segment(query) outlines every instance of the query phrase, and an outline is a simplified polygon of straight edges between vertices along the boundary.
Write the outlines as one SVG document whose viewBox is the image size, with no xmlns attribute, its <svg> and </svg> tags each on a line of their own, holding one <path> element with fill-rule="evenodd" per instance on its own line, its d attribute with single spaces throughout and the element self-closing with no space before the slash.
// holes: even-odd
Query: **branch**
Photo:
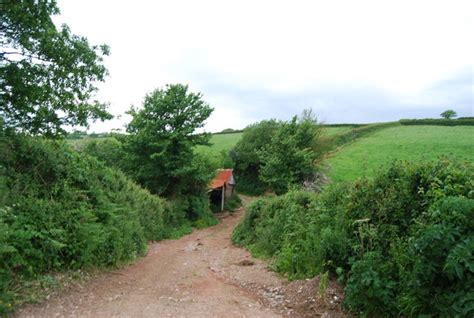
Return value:
<svg viewBox="0 0 474 318">
<path fill-rule="evenodd" d="M 48 63 L 52 61 L 50 61 L 45 59 L 37 55 L 33 54 L 28 54 L 20 52 L 16 52 L 12 51 L 14 52 L 0 52 L 0 59 L 6 60 L 12 62 L 14 62 L 6 57 L 4 56 L 9 55 L 17 55 L 21 56 L 25 58 L 35 59 L 40 61 Z"/>
</svg>

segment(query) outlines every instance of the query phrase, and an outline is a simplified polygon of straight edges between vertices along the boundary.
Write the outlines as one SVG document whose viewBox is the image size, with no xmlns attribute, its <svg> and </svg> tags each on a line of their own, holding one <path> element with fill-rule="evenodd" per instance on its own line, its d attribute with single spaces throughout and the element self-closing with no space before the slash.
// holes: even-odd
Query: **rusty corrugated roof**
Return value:
<svg viewBox="0 0 474 318">
<path fill-rule="evenodd" d="M 233 169 L 222 169 L 218 170 L 217 174 L 214 178 L 210 183 L 208 187 L 211 190 L 213 190 L 221 187 L 232 180 L 233 174 Z"/>
</svg>

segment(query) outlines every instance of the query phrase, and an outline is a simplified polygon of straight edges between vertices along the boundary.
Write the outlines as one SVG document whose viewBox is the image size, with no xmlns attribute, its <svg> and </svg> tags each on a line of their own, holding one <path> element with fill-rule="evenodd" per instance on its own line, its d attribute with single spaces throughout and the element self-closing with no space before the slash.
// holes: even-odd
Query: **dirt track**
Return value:
<svg viewBox="0 0 474 318">
<path fill-rule="evenodd" d="M 260 260 L 253 259 L 247 251 L 232 245 L 229 236 L 243 214 L 243 209 L 235 213 L 223 215 L 219 224 L 213 227 L 196 231 L 178 240 L 169 240 L 151 244 L 148 255 L 135 263 L 117 272 L 98 275 L 80 289 L 68 292 L 40 304 L 25 307 L 15 313 L 15 317 L 49 317 L 66 316 L 111 317 L 115 316 L 130 317 L 268 317 L 289 316 L 296 317 L 307 316 L 340 316 L 337 286 L 330 286 L 328 296 L 333 304 L 322 309 L 314 298 L 316 281 L 305 281 L 288 284 L 285 279 L 267 269 L 267 264 Z"/>
</svg>

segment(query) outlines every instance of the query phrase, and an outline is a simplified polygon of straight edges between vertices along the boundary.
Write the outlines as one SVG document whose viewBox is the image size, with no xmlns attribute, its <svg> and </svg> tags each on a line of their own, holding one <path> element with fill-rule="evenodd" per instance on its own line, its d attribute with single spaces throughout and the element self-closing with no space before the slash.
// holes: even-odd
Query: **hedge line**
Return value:
<svg viewBox="0 0 474 318">
<path fill-rule="evenodd" d="M 429 125 L 452 126 L 474 126 L 474 118 L 470 117 L 464 117 L 466 118 L 452 119 L 428 119 L 430 118 L 424 119 L 402 119 L 399 121 L 401 125 Z"/>
<path fill-rule="evenodd" d="M 120 171 L 108 168 L 96 159 L 87 155 L 76 152 L 64 142 L 14 135 L 8 135 L 0 133 L 0 313 L 10 309 L 15 302 L 17 295 L 11 290 L 12 284 L 34 279 L 47 272 L 82 268 L 91 266 L 96 267 L 108 266 L 132 260 L 146 252 L 148 241 L 160 240 L 170 236 L 179 228 L 187 225 L 184 213 L 180 207 L 151 194 L 131 181 Z"/>
<path fill-rule="evenodd" d="M 388 122 L 386 123 L 381 123 L 362 126 L 353 129 L 347 132 L 330 137 L 329 143 L 331 150 L 338 147 L 350 142 L 358 138 L 364 137 L 377 131 L 387 128 L 397 126 L 400 124 L 397 122 Z"/>
<path fill-rule="evenodd" d="M 354 127 L 354 128 L 366 126 L 369 124 L 355 124 L 347 123 L 343 123 L 341 124 L 323 124 L 320 126 L 327 127 Z"/>
</svg>

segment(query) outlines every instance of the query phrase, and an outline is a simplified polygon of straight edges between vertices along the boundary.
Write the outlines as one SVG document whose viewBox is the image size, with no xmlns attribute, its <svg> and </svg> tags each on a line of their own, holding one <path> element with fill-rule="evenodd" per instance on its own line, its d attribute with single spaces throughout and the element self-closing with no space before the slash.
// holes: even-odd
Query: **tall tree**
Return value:
<svg viewBox="0 0 474 318">
<path fill-rule="evenodd" d="M 208 180 L 207 172 L 199 169 L 200 165 L 196 165 L 193 154 L 193 148 L 197 145 L 207 145 L 211 136 L 206 133 L 198 133 L 197 130 L 203 127 L 206 119 L 210 116 L 213 110 L 207 103 L 203 101 L 201 93 L 193 93 L 188 91 L 188 86 L 180 84 L 175 85 L 168 85 L 163 89 L 157 89 L 145 96 L 142 109 L 132 108 L 129 113 L 134 117 L 127 127 L 127 132 L 131 134 L 125 147 L 130 155 L 130 173 L 135 176 L 136 180 L 154 193 L 169 196 L 182 194 L 192 188 L 197 191 L 201 187 L 205 186 Z"/>
<path fill-rule="evenodd" d="M 23 1 L 5 0 L 0 3 L 0 119 L 4 126 L 23 132 L 52 136 L 64 133 L 64 126 L 88 126 L 88 119 L 110 119 L 111 115 L 106 110 L 106 105 L 93 99 L 95 95 L 97 82 L 103 81 L 108 72 L 103 64 L 103 56 L 110 54 L 107 45 L 90 46 L 86 38 L 71 34 L 70 30 L 65 24 L 58 30 L 50 17 L 60 13 L 55 1 Z"/>
</svg>

